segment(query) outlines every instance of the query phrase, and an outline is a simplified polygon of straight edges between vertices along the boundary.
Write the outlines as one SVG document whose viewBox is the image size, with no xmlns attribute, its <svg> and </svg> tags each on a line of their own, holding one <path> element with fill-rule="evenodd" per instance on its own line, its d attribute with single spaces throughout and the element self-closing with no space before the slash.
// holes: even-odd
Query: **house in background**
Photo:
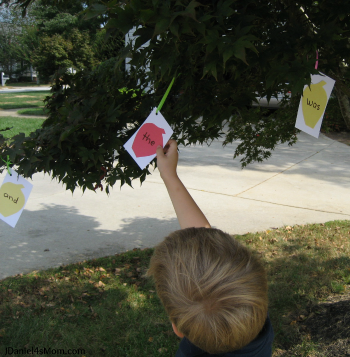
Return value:
<svg viewBox="0 0 350 357">
<path fill-rule="evenodd" d="M 21 63 L 15 62 L 14 62 L 11 67 L 10 71 L 8 71 L 8 67 L 6 68 L 5 68 L 0 65 L 0 73 L 3 73 L 1 77 L 5 77 L 6 80 L 10 79 L 12 83 L 13 82 L 37 82 L 38 84 L 38 72 L 34 69 L 33 69 L 32 65 L 29 65 L 29 69 L 28 67 L 21 68 Z M 0 81 L 0 85 L 5 85 L 2 81 Z"/>
</svg>

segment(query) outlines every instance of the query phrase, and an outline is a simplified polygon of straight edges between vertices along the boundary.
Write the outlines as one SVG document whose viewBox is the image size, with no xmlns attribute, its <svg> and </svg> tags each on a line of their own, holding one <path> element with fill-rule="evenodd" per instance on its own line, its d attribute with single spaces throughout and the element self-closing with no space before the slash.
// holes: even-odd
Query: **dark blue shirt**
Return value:
<svg viewBox="0 0 350 357">
<path fill-rule="evenodd" d="M 238 357 L 271 357 L 272 353 L 272 345 L 274 334 L 271 322 L 268 315 L 265 324 L 263 328 L 257 337 L 251 342 L 247 345 L 241 349 L 235 351 L 229 352 L 222 354 L 210 354 L 193 345 L 185 336 L 181 341 L 177 352 L 175 357 Z"/>
</svg>

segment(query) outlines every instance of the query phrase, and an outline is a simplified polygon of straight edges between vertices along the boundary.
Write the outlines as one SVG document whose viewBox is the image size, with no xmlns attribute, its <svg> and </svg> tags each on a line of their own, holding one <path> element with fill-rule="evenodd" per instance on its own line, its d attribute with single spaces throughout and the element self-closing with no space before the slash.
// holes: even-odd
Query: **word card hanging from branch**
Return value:
<svg viewBox="0 0 350 357">
<path fill-rule="evenodd" d="M 124 145 L 124 147 L 134 159 L 141 169 L 143 169 L 155 158 L 157 147 L 160 145 L 164 147 L 173 133 L 173 131 L 165 119 L 159 111 L 156 115 L 157 108 L 154 108 L 151 113 L 142 125 Z"/>
<path fill-rule="evenodd" d="M 320 75 L 311 75 L 311 82 L 310 86 L 306 85 L 303 92 L 300 103 L 296 121 L 295 127 L 318 139 L 326 107 L 335 83 L 333 79 L 322 74 Z"/>
<path fill-rule="evenodd" d="M 5 177 L 3 183 L 0 188 L 0 219 L 2 220 L 14 228 L 16 225 L 20 217 L 27 202 L 33 186 L 30 182 L 15 172 L 13 169 L 9 168 L 9 171 Z"/>
</svg>

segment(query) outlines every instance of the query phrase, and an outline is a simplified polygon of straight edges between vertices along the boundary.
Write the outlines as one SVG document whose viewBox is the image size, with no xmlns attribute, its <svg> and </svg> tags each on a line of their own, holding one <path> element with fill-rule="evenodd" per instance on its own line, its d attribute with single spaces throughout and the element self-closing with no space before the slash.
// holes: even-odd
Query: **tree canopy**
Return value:
<svg viewBox="0 0 350 357">
<path fill-rule="evenodd" d="M 19 72 L 24 70 L 26 59 L 26 54 L 30 51 L 28 50 L 34 48 L 33 44 L 36 42 L 33 38 L 33 26 L 34 24 L 32 16 L 28 16 L 24 18 L 21 16 L 20 12 L 13 8 L 3 8 L 0 15 L 0 66 L 5 73 L 11 77 Z M 19 62 L 22 68 L 18 71 L 16 67 Z"/>
<path fill-rule="evenodd" d="M 1 154 L 10 156 L 21 174 L 29 176 L 38 171 L 45 171 L 63 181 L 72 192 L 77 187 L 92 189 L 103 184 L 107 191 L 117 182 L 131 184 L 132 179 L 139 178 L 143 181 L 149 172 L 148 167 L 141 171 L 122 146 L 159 102 L 172 78 L 177 78 L 161 112 L 174 130 L 174 136 L 180 144 L 207 143 L 223 135 L 225 145 L 235 140 L 241 141 L 234 154 L 245 165 L 268 158 L 276 144 L 286 142 L 292 145 L 296 140 L 295 123 L 297 108 L 304 85 L 310 83 L 310 74 L 323 73 L 335 79 L 337 89 L 348 101 L 349 93 L 349 74 L 347 67 L 350 61 L 349 31 L 350 5 L 339 0 L 325 1 L 302 0 L 297 3 L 290 0 L 203 0 L 136 0 L 122 1 L 112 0 L 107 2 L 91 3 L 84 11 L 86 21 L 97 18 L 103 20 L 109 39 L 117 39 L 133 30 L 137 40 L 119 49 L 117 53 L 90 71 L 80 71 L 74 76 L 62 71 L 56 73 L 51 97 L 46 101 L 51 115 L 41 129 L 26 139 L 22 133 L 7 144 L 0 136 Z M 285 103 L 277 112 L 270 115 L 260 108 L 252 109 L 251 104 L 258 97 L 272 97 L 278 93 L 285 93 Z M 130 56 L 132 67 L 130 73 L 124 72 L 123 63 Z M 315 70 L 316 50 L 319 57 L 319 67 Z M 61 6 L 68 6 L 66 1 L 56 1 Z M 18 0 L 25 7 L 29 0 Z M 293 94 L 289 101 L 288 92 Z"/>
<path fill-rule="evenodd" d="M 21 12 L 14 4 L 4 9 L 0 22 L 0 36 L 4 39 L 1 44 L 2 50 L 0 57 L 0 64 L 6 69 L 6 73 L 11 74 L 11 69 L 16 67 L 18 63 L 24 63 L 28 66 L 32 65 L 39 73 L 41 81 L 48 82 L 50 77 L 61 68 L 88 69 L 108 58 L 100 54 L 104 52 L 101 47 L 105 47 L 105 43 L 101 41 L 101 33 L 106 32 L 100 27 L 104 20 L 100 16 L 85 22 L 83 11 L 86 6 L 80 1 L 72 1 L 69 7 L 64 7 L 59 4 L 49 4 L 38 0 L 30 5 L 26 12 L 26 16 L 22 19 Z M 24 69 L 22 64 L 20 69 L 13 71 L 19 73 Z M 119 44 L 118 48 L 123 44 Z"/>
</svg>

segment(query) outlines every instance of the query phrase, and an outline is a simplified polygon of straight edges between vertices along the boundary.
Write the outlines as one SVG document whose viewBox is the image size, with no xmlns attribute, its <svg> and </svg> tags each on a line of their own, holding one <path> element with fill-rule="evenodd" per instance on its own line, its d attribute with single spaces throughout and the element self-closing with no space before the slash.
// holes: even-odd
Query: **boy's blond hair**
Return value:
<svg viewBox="0 0 350 357">
<path fill-rule="evenodd" d="M 240 349 L 256 338 L 266 321 L 268 308 L 267 287 L 267 279 L 265 271 L 258 259 L 244 246 L 229 235 L 217 229 L 199 228 L 188 228 L 171 233 L 167 238 L 155 248 L 147 275 L 154 277 L 158 295 L 162 302 L 170 319 L 181 333 L 185 335 L 194 345 L 209 353 L 223 353 Z"/>
</svg>

